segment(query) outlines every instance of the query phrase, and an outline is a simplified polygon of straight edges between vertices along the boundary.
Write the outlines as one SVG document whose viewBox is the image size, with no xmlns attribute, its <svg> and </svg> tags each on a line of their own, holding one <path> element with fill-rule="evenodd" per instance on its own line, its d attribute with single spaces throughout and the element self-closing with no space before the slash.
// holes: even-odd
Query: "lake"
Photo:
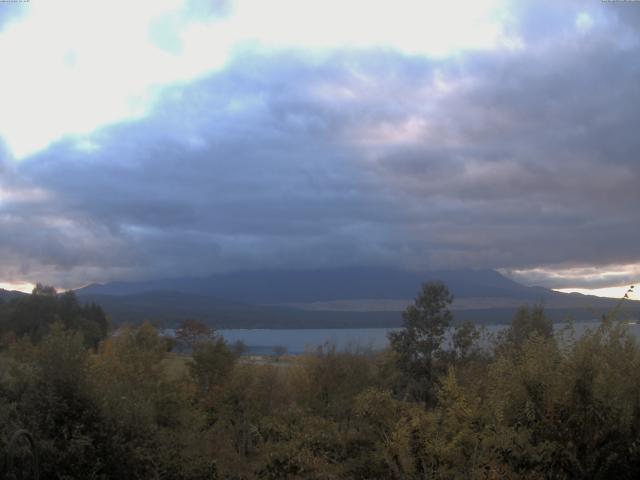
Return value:
<svg viewBox="0 0 640 480">
<path fill-rule="evenodd" d="M 248 347 L 248 354 L 259 355 L 274 355 L 274 347 L 285 347 L 290 354 L 299 354 L 312 350 L 327 343 L 335 345 L 338 350 L 356 349 L 367 349 L 380 350 L 385 348 L 388 344 L 387 333 L 398 329 L 390 328 L 363 328 L 361 329 L 222 329 L 217 331 L 230 343 L 241 341 Z M 584 331 L 597 327 L 599 321 L 575 323 L 576 335 L 581 335 Z M 486 327 L 488 334 L 494 334 L 505 328 L 507 325 L 490 325 Z M 630 325 L 630 329 L 636 336 L 640 337 L 640 325 Z M 565 322 L 553 325 L 557 330 L 565 326 Z"/>
</svg>

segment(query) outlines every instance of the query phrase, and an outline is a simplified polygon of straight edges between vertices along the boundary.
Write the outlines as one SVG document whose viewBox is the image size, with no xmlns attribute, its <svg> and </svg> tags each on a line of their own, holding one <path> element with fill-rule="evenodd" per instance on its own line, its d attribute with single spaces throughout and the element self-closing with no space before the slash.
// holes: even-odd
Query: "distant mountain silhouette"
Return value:
<svg viewBox="0 0 640 480">
<path fill-rule="evenodd" d="M 104 284 L 93 284 L 77 290 L 78 294 L 130 295 L 151 291 L 170 291 L 215 297 L 230 301 L 265 304 L 309 302 L 354 299 L 405 299 L 414 297 L 423 282 L 436 279 L 443 281 L 456 297 L 501 297 L 537 301 L 563 294 L 539 287 L 527 287 L 511 280 L 493 270 L 446 270 L 417 273 L 385 268 L 342 268 L 321 270 L 274 270 L 244 271 L 213 275 L 203 278 L 184 278 L 165 280 L 137 282 L 115 282 Z"/>
<path fill-rule="evenodd" d="M 4 301 L 26 295 L 25 293 L 19 291 L 11 290 L 0 289 L 0 300 Z"/>
<path fill-rule="evenodd" d="M 418 273 L 386 268 L 342 268 L 321 270 L 274 270 L 246 271 L 212 275 L 204 278 L 187 278 L 137 282 L 117 282 L 90 285 L 75 291 L 83 301 L 94 301 L 103 306 L 116 322 L 154 319 L 170 323 L 189 317 L 204 320 L 218 327 L 273 328 L 398 326 L 401 322 L 401 311 L 415 296 L 425 281 L 442 279 L 455 296 L 454 308 L 456 319 L 468 319 L 483 323 L 504 323 L 510 320 L 518 306 L 542 303 L 553 318 L 557 321 L 570 316 L 578 320 L 594 319 L 612 308 L 618 301 L 598 297 L 556 292 L 546 288 L 524 286 L 492 270 L 444 270 Z M 638 314 L 640 302 L 628 302 L 633 314 Z M 379 308 L 380 302 L 391 304 L 389 308 Z"/>
</svg>

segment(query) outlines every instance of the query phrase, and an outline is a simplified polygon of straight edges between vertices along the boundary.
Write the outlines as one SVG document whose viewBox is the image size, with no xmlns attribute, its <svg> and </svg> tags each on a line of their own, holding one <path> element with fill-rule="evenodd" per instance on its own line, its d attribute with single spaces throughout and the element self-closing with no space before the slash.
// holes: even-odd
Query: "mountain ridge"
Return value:
<svg viewBox="0 0 640 480">
<path fill-rule="evenodd" d="M 270 270 L 235 272 L 198 278 L 170 279 L 140 282 L 117 282 L 90 285 L 75 291 L 83 302 L 93 301 L 102 305 L 116 322 L 152 319 L 173 323 L 187 317 L 196 318 L 219 327 L 232 328 L 318 328 L 396 326 L 401 325 L 401 311 L 411 302 L 425 281 L 440 279 L 447 284 L 454 296 L 452 308 L 457 319 L 468 319 L 483 323 L 507 323 L 519 306 L 542 303 L 556 322 L 570 316 L 578 320 L 594 319 L 613 308 L 619 300 L 592 296 L 563 293 L 540 287 L 523 286 L 494 270 L 441 270 L 422 273 L 380 268 L 343 268 L 320 270 Z M 628 302 L 635 311 L 640 311 L 640 302 Z"/>
<path fill-rule="evenodd" d="M 218 274 L 200 278 L 181 278 L 134 282 L 111 282 L 103 284 L 92 284 L 76 290 L 79 295 L 94 294 L 127 295 L 152 291 L 171 291 L 212 296 L 227 300 L 251 303 L 286 303 L 343 300 L 359 298 L 393 299 L 414 297 L 424 281 L 438 279 L 448 285 L 454 296 L 466 297 L 503 296 L 530 299 L 537 297 L 551 297 L 562 294 L 545 288 L 524 286 L 493 270 L 438 270 L 422 272 L 414 272 L 388 268 L 341 268 L 317 270 L 264 270 L 242 271 Z"/>
<path fill-rule="evenodd" d="M 0 300 L 5 301 L 23 296 L 28 294 L 23 292 L 15 290 L 11 290 L 1 289 L 0 287 Z"/>
</svg>

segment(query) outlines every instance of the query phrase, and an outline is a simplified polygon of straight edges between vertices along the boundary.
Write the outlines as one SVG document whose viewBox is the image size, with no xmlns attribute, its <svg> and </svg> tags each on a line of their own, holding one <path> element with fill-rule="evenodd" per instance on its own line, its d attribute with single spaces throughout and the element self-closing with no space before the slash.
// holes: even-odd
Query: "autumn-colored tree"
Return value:
<svg viewBox="0 0 640 480">
<path fill-rule="evenodd" d="M 176 331 L 176 340 L 180 346 L 189 351 L 192 351 L 198 343 L 204 343 L 212 341 L 215 339 L 215 332 L 213 329 L 202 322 L 192 319 L 187 319 L 182 321 Z"/>
<path fill-rule="evenodd" d="M 206 330 L 193 326 L 193 357 L 168 353 L 165 341 L 150 324 L 124 327 L 96 348 L 84 338 L 87 326 L 75 313 L 83 311 L 72 294 L 57 295 L 42 287 L 25 302 L 12 300 L 0 306 L 0 325 L 4 328 L 10 318 L 41 318 L 45 321 L 28 324 L 22 334 L 6 329 L 8 349 L 0 353 L 0 450 L 5 448 L 11 431 L 25 427 L 35 435 L 41 455 L 42 478 L 101 479 L 117 478 L 191 480 L 214 479 L 369 479 L 420 480 L 426 478 L 512 479 L 635 478 L 640 468 L 640 346 L 628 326 L 609 314 L 597 327 L 578 336 L 571 325 L 555 331 L 541 309 L 520 309 L 509 329 L 492 344 L 479 344 L 479 331 L 469 323 L 450 329 L 450 296 L 443 284 L 425 284 L 415 303 L 405 311 L 405 328 L 391 336 L 391 347 L 383 352 L 339 351 L 329 344 L 283 363 L 243 359 L 219 337 L 201 341 Z"/>
</svg>

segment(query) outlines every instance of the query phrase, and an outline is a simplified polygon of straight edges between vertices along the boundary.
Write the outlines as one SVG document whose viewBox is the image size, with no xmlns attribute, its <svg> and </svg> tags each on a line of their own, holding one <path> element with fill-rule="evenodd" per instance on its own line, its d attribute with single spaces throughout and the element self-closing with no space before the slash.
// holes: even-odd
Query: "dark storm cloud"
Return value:
<svg viewBox="0 0 640 480">
<path fill-rule="evenodd" d="M 566 34 L 566 28 L 555 37 L 529 46 L 526 39 L 536 38 L 536 31 L 526 31 L 522 52 L 479 54 L 466 59 L 463 71 L 449 71 L 450 78 L 461 83 L 460 91 L 441 102 L 435 112 L 434 133 L 408 151 L 379 156 L 378 165 L 382 175 L 395 180 L 399 191 L 410 192 L 408 198 L 421 198 L 425 210 L 437 203 L 435 217 L 420 210 L 416 215 L 415 227 L 431 233 L 432 248 L 445 263 L 460 262 L 481 266 L 532 267 L 542 264 L 571 263 L 601 264 L 638 262 L 640 247 L 636 241 L 639 225 L 637 182 L 640 178 L 640 139 L 634 126 L 640 121 L 640 70 L 636 60 L 638 43 L 620 42 L 617 35 L 629 35 L 629 30 L 603 28 L 596 23 L 591 33 Z M 617 18 L 608 12 L 599 12 L 607 18 L 607 26 L 619 25 Z M 560 17 L 571 20 L 581 12 L 576 8 L 569 16 L 563 7 Z M 447 216 L 437 215 L 442 208 L 449 208 Z"/>
<path fill-rule="evenodd" d="M 0 253 L 7 259 L 0 274 L 48 280 L 68 285 L 112 278 L 194 275 L 239 268 L 392 264 L 415 268 L 486 267 L 524 270 L 540 266 L 603 265 L 640 262 L 638 195 L 640 138 L 640 69 L 635 19 L 605 3 L 519 3 L 510 31 L 519 36 L 520 48 L 468 53 L 441 60 L 409 57 L 388 51 L 350 51 L 309 58 L 296 52 L 240 55 L 225 70 L 196 83 L 167 89 L 149 118 L 96 131 L 88 143 L 69 138 L 2 173 L 0 205 Z M 562 283 L 537 271 L 536 283 Z M 589 14 L 594 24 L 576 22 L 580 13 Z"/>
<path fill-rule="evenodd" d="M 76 259 L 80 277 L 86 267 L 97 268 L 114 260 L 119 272 L 123 241 L 130 246 L 135 258 L 127 258 L 132 274 L 174 275 L 179 274 L 202 274 L 221 269 L 287 265 L 331 266 L 335 264 L 373 262 L 390 256 L 389 228 L 400 217 L 388 200 L 375 189 L 375 183 L 354 159 L 361 154 L 345 142 L 341 129 L 352 121 L 350 117 L 371 107 L 366 102 L 351 112 L 309 93 L 317 85 L 336 81 L 335 76 L 352 77 L 345 59 L 312 68 L 296 57 L 286 56 L 278 60 L 246 59 L 222 74 L 187 88 L 168 91 L 165 100 L 148 120 L 103 130 L 91 139 L 97 148 L 89 153 L 68 140 L 19 165 L 20 179 L 14 179 L 13 189 L 45 186 L 51 201 L 21 206 L 21 215 L 36 219 L 60 217 L 77 228 L 79 243 L 90 248 L 98 232 L 103 244 L 96 253 L 101 264 L 85 263 L 84 257 L 73 253 L 78 245 L 55 238 L 54 245 L 66 245 L 69 252 L 55 251 L 48 245 L 12 245 L 13 250 L 45 252 L 65 265 Z M 114 249 L 103 246 L 114 240 Z M 48 238 L 35 237 L 44 243 Z"/>
</svg>

